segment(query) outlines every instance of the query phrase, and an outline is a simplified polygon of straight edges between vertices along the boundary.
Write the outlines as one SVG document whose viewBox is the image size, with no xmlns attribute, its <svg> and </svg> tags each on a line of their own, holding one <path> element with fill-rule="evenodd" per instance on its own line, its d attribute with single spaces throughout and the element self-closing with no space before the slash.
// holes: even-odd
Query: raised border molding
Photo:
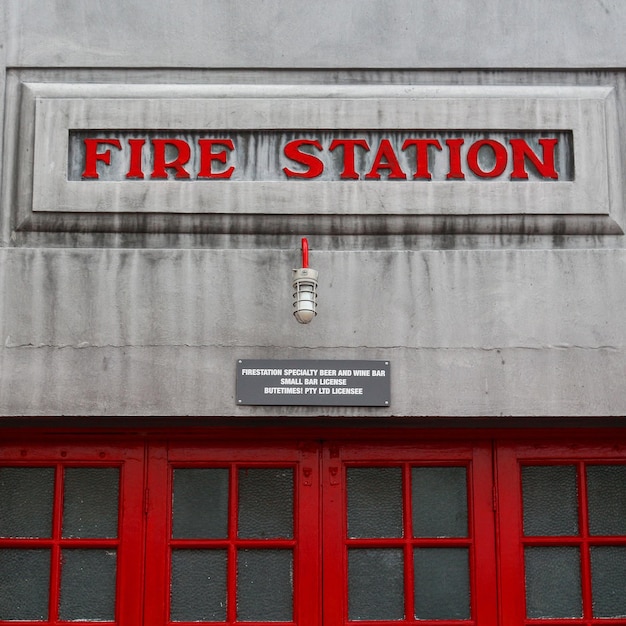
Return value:
<svg viewBox="0 0 626 626">
<path fill-rule="evenodd" d="M 160 230 L 179 232 L 184 222 L 197 231 L 226 231 L 244 216 L 251 232 L 263 232 L 271 222 L 273 230 L 290 227 L 287 222 L 307 217 L 308 233 L 314 232 L 317 215 L 321 230 L 331 231 L 348 218 L 391 222 L 398 232 L 438 233 L 458 221 L 457 232 L 511 232 L 595 234 L 622 234 L 623 217 L 620 154 L 614 89 L 610 86 L 389 85 L 189 84 L 109 84 L 28 82 L 23 84 L 22 129 L 34 128 L 21 145 L 20 187 L 33 190 L 19 197 L 17 230 L 30 230 L 33 225 L 54 215 L 54 230 L 62 230 L 78 216 L 93 215 L 101 228 L 113 230 L 125 220 L 138 220 L 150 231 L 150 216 L 157 215 Z M 573 134 L 575 180 L 562 182 L 532 181 L 328 181 L 70 181 L 67 174 L 68 130 L 163 129 L 199 129 L 219 130 L 262 129 L 412 129 L 421 130 L 462 129 L 471 131 L 528 130 L 565 130 Z"/>
</svg>

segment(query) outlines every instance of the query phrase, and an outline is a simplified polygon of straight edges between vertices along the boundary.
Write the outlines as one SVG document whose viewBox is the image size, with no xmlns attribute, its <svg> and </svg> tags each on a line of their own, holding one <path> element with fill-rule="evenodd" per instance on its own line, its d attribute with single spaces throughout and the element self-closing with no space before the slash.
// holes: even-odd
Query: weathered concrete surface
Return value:
<svg viewBox="0 0 626 626">
<path fill-rule="evenodd" d="M 558 416 L 623 415 L 626 411 L 626 288 L 626 250 L 363 251 L 315 252 L 315 266 L 320 272 L 320 315 L 308 326 L 298 325 L 291 316 L 290 273 L 295 253 L 275 250 L 69 250 L 19 249 L 0 252 L 3 285 L 0 414 L 175 415 L 335 415 Z M 237 407 L 235 403 L 235 359 L 240 358 L 383 358 L 392 361 L 392 405 L 390 409 L 280 408 Z"/>
<path fill-rule="evenodd" d="M 492 239 L 485 246 L 459 223 L 433 237 L 417 229 L 419 245 L 373 245 L 388 232 L 366 224 L 340 235 L 372 235 L 314 253 L 312 263 L 320 272 L 320 316 L 309 326 L 300 326 L 291 318 L 291 268 L 297 264 L 297 252 L 268 244 L 279 231 L 216 230 L 225 244 L 201 249 L 203 232 L 183 228 L 175 237 L 157 226 L 149 234 L 124 224 L 117 231 L 92 220 L 51 220 L 20 231 L 20 198 L 33 192 L 28 180 L 17 177 L 32 155 L 19 153 L 31 123 L 21 110 L 20 81 L 95 83 L 223 83 L 235 82 L 397 84 L 616 85 L 618 132 L 607 152 L 618 172 L 623 170 L 626 89 L 624 85 L 626 5 L 622 0 L 458 0 L 441 4 L 425 0 L 267 1 L 226 3 L 213 0 L 126 2 L 118 0 L 8 0 L 0 5 L 0 118 L 3 122 L 0 267 L 0 416 L 38 415 L 350 416 L 538 416 L 626 416 L 626 248 L 620 231 L 580 230 L 476 229 Z M 237 358 L 301 358 L 390 359 L 392 370 L 392 405 L 389 409 L 236 407 L 235 401 L 235 362 Z M 289 224 L 280 236 L 307 234 Z M 625 201 L 617 195 L 618 214 L 622 217 Z M 327 228 L 325 238 L 338 234 Z"/>
<path fill-rule="evenodd" d="M 625 67 L 626 51 L 623 41 L 626 5 L 622 0 L 550 0 L 457 0 L 437 3 L 430 0 L 347 1 L 323 0 L 316 2 L 279 0 L 226 2 L 215 0 L 154 0 L 149 3 L 71 0 L 62 1 L 7 0 L 9 39 L 8 65 L 16 67 L 153 67 L 434 68 L 552 68 Z"/>
</svg>

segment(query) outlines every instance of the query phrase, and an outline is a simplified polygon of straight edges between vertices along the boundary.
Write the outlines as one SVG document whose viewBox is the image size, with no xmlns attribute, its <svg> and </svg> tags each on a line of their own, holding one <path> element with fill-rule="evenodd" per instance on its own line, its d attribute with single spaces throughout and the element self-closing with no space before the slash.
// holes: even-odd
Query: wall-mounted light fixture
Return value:
<svg viewBox="0 0 626 626">
<path fill-rule="evenodd" d="M 292 282 L 294 291 L 293 295 L 294 299 L 293 305 L 294 309 L 293 313 L 297 321 L 302 324 L 308 324 L 317 314 L 317 285 L 318 271 L 308 267 L 308 242 L 306 238 L 302 238 L 301 242 L 302 246 L 302 267 L 298 269 L 293 270 Z"/>
</svg>

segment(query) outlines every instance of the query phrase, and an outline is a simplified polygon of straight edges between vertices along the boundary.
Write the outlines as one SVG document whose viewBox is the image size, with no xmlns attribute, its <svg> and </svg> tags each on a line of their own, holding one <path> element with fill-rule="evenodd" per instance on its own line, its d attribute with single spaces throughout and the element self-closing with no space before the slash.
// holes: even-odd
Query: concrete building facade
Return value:
<svg viewBox="0 0 626 626">
<path fill-rule="evenodd" d="M 7 0 L 0 10 L 0 420 L 5 477 L 0 474 L 0 493 L 18 509 L 50 487 L 49 508 L 31 513 L 51 520 L 49 529 L 25 530 L 0 518 L 0 622 L 106 621 L 125 626 L 189 621 L 336 624 L 354 621 L 472 620 L 482 626 L 566 618 L 573 624 L 622 623 L 626 612 L 626 508 L 623 487 L 626 398 L 626 45 L 626 6 L 618 0 L 531 2 L 484 0 L 432 3 L 425 0 L 219 3 L 212 0 L 102 2 Z M 247 470 L 294 469 L 295 486 L 318 489 L 309 501 L 293 486 L 284 487 L 291 526 L 260 535 L 243 532 Z M 72 470 L 126 468 L 103 491 L 119 515 L 118 531 L 64 530 L 72 495 L 97 488 Z M 418 531 L 421 468 L 466 470 L 423 482 L 453 508 L 455 488 L 468 495 L 457 529 Z M 176 520 L 186 498 L 210 517 L 192 495 L 214 488 L 230 495 L 226 536 Z M 302 266 L 302 237 L 308 242 L 310 267 L 319 271 L 317 317 L 299 325 L 293 314 L 292 270 Z M 80 587 L 81 564 L 64 565 L 85 548 L 86 568 L 97 568 L 98 550 L 119 555 L 104 593 Z M 206 556 L 213 548 L 240 555 L 214 566 L 225 587 L 195 592 L 193 571 L 214 575 Z M 261 596 L 282 588 L 265 613 L 243 591 L 274 565 L 278 572 Z M 531 521 L 533 503 L 550 516 L 550 502 L 573 508 L 571 529 Z M 402 529 L 360 529 L 358 520 L 398 506 Z M 450 597 L 423 590 L 416 579 L 460 571 Z M 277 378 L 258 373 L 261 402 L 242 400 L 243 369 L 281 371 Z M 384 371 L 388 386 L 372 400 L 370 375 L 348 380 L 358 367 Z M 230 471 L 222 487 L 190 478 L 192 469 Z M 261 484 L 260 509 L 268 507 L 284 476 L 279 473 Z M 406 573 L 396 586 L 357 573 L 387 569 Z M 308 387 L 333 397 L 323 403 L 284 390 Z M 545 595 L 551 570 L 568 573 Z M 419 561 L 420 550 L 440 550 L 432 562 Z M 370 607 L 366 598 L 382 583 L 381 599 Z M 148 505 L 143 498 L 148 491 L 168 494 Z M 20 570 L 31 571 L 14 589 L 9 583 Z M 39 598 L 19 609 L 33 584 Z M 95 501 L 88 508 L 93 519 L 106 517 Z M 148 516 L 126 528 L 139 506 Z M 509 585 L 517 601 L 496 600 Z M 83 592 L 96 607 L 94 614 L 80 604 Z M 493 490 L 496 516 L 486 523 Z M 334 393 L 342 386 L 362 389 L 352 394 Z M 128 601 L 124 587 L 143 600 Z M 264 551 L 277 561 L 255 560 Z M 398 488 L 397 503 L 384 495 Z"/>
</svg>

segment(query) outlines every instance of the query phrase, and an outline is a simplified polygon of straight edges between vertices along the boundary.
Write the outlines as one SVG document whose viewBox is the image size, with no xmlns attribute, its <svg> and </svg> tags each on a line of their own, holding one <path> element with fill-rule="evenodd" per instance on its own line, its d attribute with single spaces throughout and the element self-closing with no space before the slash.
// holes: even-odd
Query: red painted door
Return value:
<svg viewBox="0 0 626 626">
<path fill-rule="evenodd" d="M 85 626 L 94 622 L 124 626 L 140 624 L 142 619 L 141 599 L 143 591 L 144 516 L 143 507 L 144 446 L 126 442 L 122 444 L 66 442 L 56 444 L 37 441 L 32 436 L 19 445 L 1 445 L 0 450 L 0 623 L 15 626 L 38 624 L 55 625 L 69 623 Z"/>
<path fill-rule="evenodd" d="M 335 626 L 351 623 L 384 625 L 399 624 L 441 625 L 460 624 L 496 625 L 497 619 L 495 541 L 493 517 L 491 448 L 489 444 L 430 444 L 379 445 L 381 444 L 328 444 L 323 450 L 323 493 L 324 625 Z"/>
<path fill-rule="evenodd" d="M 626 625 L 626 446 L 616 441 L 602 444 L 584 443 L 561 444 L 541 442 L 523 444 L 498 444 L 496 452 L 500 548 L 500 594 L 502 598 L 502 624 L 590 626 Z"/>
<path fill-rule="evenodd" d="M 494 532 L 492 500 L 491 445 L 383 445 L 299 443 L 241 446 L 172 445 L 150 455 L 147 561 L 147 624 L 235 623 L 296 624 L 300 626 L 341 625 L 351 622 L 385 624 L 496 624 Z"/>
<path fill-rule="evenodd" d="M 114 440 L 105 434 L 88 438 L 38 438 L 31 430 L 0 446 L 0 626 L 23 626 L 103 623 L 118 626 L 264 625 L 295 626 L 497 626 L 626 626 L 626 446 L 613 442 L 557 444 L 543 439 L 526 444 L 512 440 L 371 442 L 359 441 L 261 441 L 157 440 L 148 436 Z"/>
<path fill-rule="evenodd" d="M 148 470 L 149 483 L 145 623 L 150 625 L 199 623 L 294 624 L 301 626 L 321 625 L 320 566 L 319 452 L 316 444 L 197 445 L 186 443 L 152 448 Z"/>
</svg>

